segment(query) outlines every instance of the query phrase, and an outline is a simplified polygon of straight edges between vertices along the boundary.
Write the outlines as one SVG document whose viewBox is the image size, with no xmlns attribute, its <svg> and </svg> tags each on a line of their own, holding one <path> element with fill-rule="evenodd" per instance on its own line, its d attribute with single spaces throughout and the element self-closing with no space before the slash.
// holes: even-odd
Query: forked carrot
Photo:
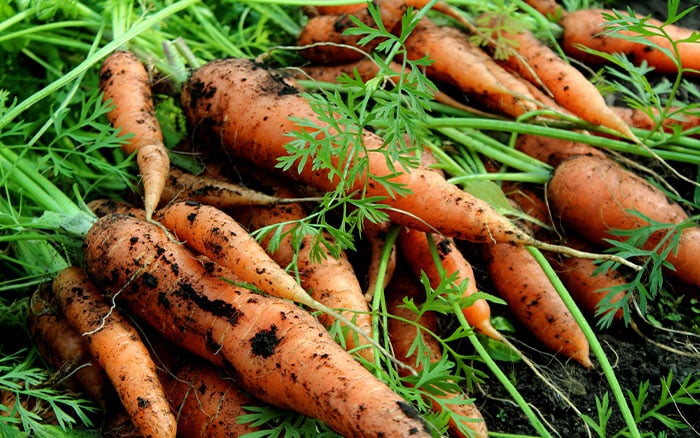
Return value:
<svg viewBox="0 0 700 438">
<path fill-rule="evenodd" d="M 147 437 L 175 437 L 177 429 L 175 416 L 171 410 L 156 372 L 156 367 L 147 349 L 141 340 L 137 331 L 119 311 L 108 304 L 98 289 L 85 272 L 76 267 L 69 267 L 58 273 L 53 282 L 53 291 L 67 320 L 85 339 L 86 344 L 92 355 L 104 370 L 117 391 L 121 401 L 136 427 Z"/>
<path fill-rule="evenodd" d="M 134 134 L 122 147 L 128 155 L 135 152 L 144 188 L 144 204 L 147 218 L 150 219 L 158 203 L 165 184 L 170 166 L 167 150 L 163 143 L 163 138 L 159 122 L 155 116 L 148 72 L 142 63 L 133 53 L 126 51 L 116 51 L 105 60 L 100 71 L 100 88 L 104 95 L 104 99 L 110 101 L 115 106 L 107 115 L 114 128 L 120 130 L 121 135 Z"/>
<path fill-rule="evenodd" d="M 397 239 L 403 259 L 419 279 L 422 271 L 430 281 L 432 287 L 436 289 L 444 277 L 455 276 L 455 284 L 464 287 L 463 292 L 464 297 L 472 295 L 478 291 L 472 266 L 456 246 L 452 239 L 436 234 L 431 234 L 437 250 L 441 267 L 436 266 L 427 234 L 423 232 L 407 228 L 403 228 L 400 232 Z M 468 323 L 477 331 L 496 340 L 502 340 L 503 336 L 491 325 L 491 314 L 490 307 L 487 301 L 483 299 L 478 299 L 470 306 L 463 308 L 463 313 Z"/>
<path fill-rule="evenodd" d="M 428 437 L 430 428 L 415 409 L 374 376 L 332 339 L 325 328 L 308 312 L 285 300 L 253 293 L 209 274 L 199 260 L 184 246 L 170 239 L 164 230 L 155 224 L 127 216 L 112 215 L 99 219 L 85 238 L 84 252 L 88 270 L 98 284 L 124 302 L 133 313 L 175 343 L 191 351 L 204 352 L 204 357 L 225 365 L 245 390 L 258 399 L 320 419 L 338 433 L 347 436 L 401 436 Z"/>
<path fill-rule="evenodd" d="M 417 370 L 422 370 L 427 363 L 439 361 L 443 355 L 441 346 L 429 332 L 434 334 L 439 333 L 437 315 L 433 312 L 424 312 L 419 316 L 403 305 L 404 298 L 412 298 L 417 305 L 425 301 L 425 293 L 421 286 L 404 267 L 399 267 L 395 276 L 390 283 L 386 291 L 386 300 L 387 312 L 394 317 L 389 317 L 388 328 L 389 338 L 394 351 L 398 357 L 415 366 Z M 466 400 L 467 395 L 462 393 L 448 393 L 430 396 L 433 409 L 437 412 L 441 412 L 443 407 L 438 399 L 451 400 L 457 400 L 459 403 L 446 403 L 446 408 L 452 411 L 448 425 L 451 435 L 464 438 L 469 437 L 486 438 L 488 429 L 481 413 L 475 404 Z M 412 347 L 418 336 L 426 354 L 421 358 Z M 416 323 L 421 329 L 417 328 Z"/>
<path fill-rule="evenodd" d="M 692 37 L 695 31 L 672 24 L 665 25 L 659 20 L 649 17 L 643 17 L 648 28 L 655 36 L 645 37 L 650 44 L 632 41 L 605 33 L 609 26 L 604 14 L 614 16 L 614 10 L 591 8 L 566 13 L 559 24 L 563 27 L 562 42 L 562 48 L 571 56 L 590 64 L 600 63 L 603 59 L 597 55 L 587 53 L 583 48 L 589 48 L 602 52 L 610 54 L 616 53 L 625 54 L 636 64 L 646 63 L 660 73 L 678 73 L 677 62 L 672 57 L 676 57 L 672 45 L 675 44 L 680 63 L 685 73 L 700 74 L 700 44 L 698 40 L 694 42 L 680 42 Z M 621 35 L 634 36 L 640 36 L 634 32 L 621 31 Z M 661 32 L 653 28 L 662 28 Z"/>
</svg>

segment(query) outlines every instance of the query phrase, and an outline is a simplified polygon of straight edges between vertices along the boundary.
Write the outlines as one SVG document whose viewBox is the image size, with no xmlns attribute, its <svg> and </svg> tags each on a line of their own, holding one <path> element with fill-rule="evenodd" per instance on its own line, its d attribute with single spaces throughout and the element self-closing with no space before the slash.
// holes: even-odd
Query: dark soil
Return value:
<svg viewBox="0 0 700 438">
<path fill-rule="evenodd" d="M 664 327 L 695 333 L 694 336 L 673 334 L 654 328 L 635 317 L 644 337 L 622 324 L 597 332 L 606 355 L 613 365 L 617 379 L 625 392 L 630 391 L 636 396 L 642 384 L 648 383 L 648 397 L 641 412 L 647 411 L 658 403 L 663 380 L 672 373 L 672 393 L 683 380 L 698 381 L 700 377 L 700 331 L 698 327 L 700 304 L 691 309 L 690 298 L 698 298 L 698 292 L 679 287 L 675 296 L 686 295 L 675 310 L 681 321 L 664 320 L 664 314 L 657 309 L 650 309 L 649 316 L 658 319 Z M 610 437 L 625 429 L 625 424 L 620 414 L 608 383 L 597 361 L 595 369 L 587 370 L 574 362 L 542 352 L 544 350 L 536 340 L 523 338 L 523 329 L 517 331 L 517 338 L 525 343 L 518 345 L 544 369 L 548 378 L 559 386 L 582 413 L 598 420 L 596 401 L 607 394 L 613 413 L 608 423 L 606 436 Z M 551 426 L 554 435 L 565 437 L 588 437 L 583 421 L 524 364 L 500 362 L 499 364 L 516 386 L 525 399 L 542 415 L 543 421 Z M 474 394 L 492 432 L 537 435 L 519 407 L 515 405 L 497 380 L 491 376 Z M 682 438 L 700 436 L 700 395 L 696 394 L 697 404 L 684 406 L 671 403 L 660 412 L 690 426 L 683 430 L 671 431 L 655 418 L 638 423 L 639 431 L 648 436 L 664 436 Z M 616 2 L 614 8 L 623 9 L 629 6 L 640 13 L 665 18 L 667 10 L 665 1 Z M 684 18 L 682 25 L 700 30 L 700 12 L 694 11 Z M 684 351 L 696 351 L 694 357 L 679 354 L 656 345 L 651 341 Z M 698 0 L 681 1 L 680 9 L 699 4 Z M 599 436 L 593 431 L 592 436 Z"/>
</svg>

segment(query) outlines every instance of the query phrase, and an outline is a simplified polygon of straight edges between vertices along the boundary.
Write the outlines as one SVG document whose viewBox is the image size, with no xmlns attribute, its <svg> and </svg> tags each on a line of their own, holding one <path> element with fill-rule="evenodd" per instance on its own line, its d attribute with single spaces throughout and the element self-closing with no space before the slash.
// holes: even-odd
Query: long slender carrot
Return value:
<svg viewBox="0 0 700 438">
<path fill-rule="evenodd" d="M 387 312 L 395 317 L 390 318 L 388 324 L 388 333 L 391 344 L 397 356 L 412 364 L 420 371 L 427 362 L 435 362 L 440 360 L 443 355 L 441 347 L 434 337 L 428 334 L 425 330 L 438 334 L 438 324 L 437 315 L 431 311 L 424 312 L 419 316 L 409 309 L 402 305 L 404 298 L 411 298 L 418 304 L 424 301 L 425 295 L 421 286 L 405 267 L 397 269 L 396 275 L 389 284 L 386 293 L 386 300 Z M 460 403 L 446 403 L 445 407 L 452 412 L 448 425 L 451 434 L 457 437 L 487 437 L 488 430 L 481 413 L 474 403 L 465 403 L 466 394 L 453 393 L 449 392 L 431 397 L 434 411 L 442 412 L 443 406 L 438 399 L 453 400 L 458 400 Z M 420 358 L 412 346 L 415 340 L 419 336 L 424 347 L 425 356 Z M 418 324 L 422 329 L 418 329 L 416 325 L 410 322 Z"/>
<path fill-rule="evenodd" d="M 279 172 L 278 159 L 288 155 L 285 145 L 290 141 L 290 133 L 301 129 L 290 117 L 304 118 L 323 126 L 304 98 L 293 88 L 276 78 L 269 71 L 249 60 L 241 59 L 228 59 L 211 62 L 197 70 L 185 85 L 182 97 L 183 107 L 195 138 L 205 141 L 209 139 L 215 144 L 221 142 L 231 154 L 272 172 Z M 433 171 L 422 167 L 405 171 L 397 163 L 392 166 L 400 171 L 396 174 L 389 166 L 385 155 L 374 150 L 382 147 L 382 139 L 368 131 L 363 134 L 371 176 L 386 177 L 413 192 L 405 196 L 391 197 L 383 186 L 373 179 L 350 182 L 347 190 L 354 191 L 366 186 L 366 196 L 378 196 L 390 208 L 389 215 L 394 222 L 425 231 L 439 231 L 452 237 L 474 241 L 499 241 L 533 245 L 533 239 L 497 212 L 486 202 L 468 194 Z M 309 161 L 302 169 L 293 166 L 285 175 L 322 190 L 333 190 L 339 180 L 324 170 L 314 170 Z M 257 102 L 253 108 L 249 102 Z"/>
<path fill-rule="evenodd" d="M 251 395 L 276 406 L 297 411 L 322 420 L 338 433 L 348 436 L 401 436 L 428 437 L 428 427 L 414 408 L 394 393 L 337 344 L 323 327 L 312 315 L 287 301 L 257 294 L 235 286 L 209 273 L 187 248 L 171 240 L 158 225 L 127 216 L 108 216 L 98 220 L 85 238 L 85 257 L 89 271 L 97 283 L 126 302 L 132 312 L 178 345 L 195 352 L 204 352 L 204 357 L 222 363 Z"/>
<path fill-rule="evenodd" d="M 499 41 L 508 41 L 511 48 L 516 51 L 519 57 L 512 55 L 503 61 L 511 68 L 534 84 L 542 83 L 552 94 L 556 102 L 582 119 L 596 125 L 604 126 L 616 131 L 630 139 L 636 139 L 630 128 L 607 104 L 597 88 L 578 70 L 563 60 L 551 49 L 540 41 L 530 31 L 509 32 L 495 18 L 494 22 Z"/>
<path fill-rule="evenodd" d="M 600 63 L 604 61 L 601 57 L 585 52 L 583 48 L 589 48 L 610 54 L 619 53 L 628 55 L 632 61 L 638 64 L 645 62 L 660 73 L 677 73 L 678 69 L 673 46 L 676 46 L 678 59 L 686 73 L 695 74 L 700 74 L 700 45 L 697 40 L 693 42 L 680 42 L 692 37 L 693 30 L 670 24 L 665 26 L 660 20 L 649 17 L 643 17 L 645 25 L 655 36 L 644 37 L 650 44 L 632 41 L 613 35 L 606 34 L 605 30 L 609 27 L 605 15 L 614 16 L 614 11 L 609 9 L 599 9 L 591 8 L 566 13 L 559 24 L 563 27 L 562 42 L 562 47 L 570 56 L 591 64 Z M 626 31 L 621 31 L 622 35 L 638 37 L 638 33 Z M 660 32 L 653 28 L 662 28 Z"/>
<path fill-rule="evenodd" d="M 455 285 L 464 285 L 463 296 L 466 297 L 472 295 L 478 291 L 472 266 L 459 250 L 452 239 L 436 234 L 430 235 L 435 243 L 441 267 L 437 267 L 432 255 L 431 245 L 425 232 L 404 228 L 399 234 L 397 239 L 403 258 L 413 271 L 416 276 L 420 277 L 422 271 L 426 274 L 433 288 L 438 287 L 444 277 L 455 276 Z M 483 299 L 478 299 L 470 306 L 463 308 L 464 316 L 471 326 L 481 333 L 497 340 L 502 340 L 503 336 L 491 325 L 490 315 L 491 315 L 490 307 L 487 301 Z"/>
<path fill-rule="evenodd" d="M 116 389 L 122 403 L 138 429 L 147 437 L 175 437 L 177 429 L 176 422 L 157 376 L 156 367 L 147 349 L 134 328 L 119 312 L 108 304 L 87 274 L 77 267 L 69 267 L 58 273 L 53 282 L 53 291 L 68 322 L 80 333 L 84 336 L 89 350 L 105 372 Z"/>
<path fill-rule="evenodd" d="M 107 116 L 112 124 L 122 135 L 133 134 L 127 143 L 123 145 L 124 151 L 130 154 L 135 152 L 144 187 L 144 202 L 147 218 L 151 218 L 153 212 L 157 206 L 162 193 L 170 166 L 168 154 L 163 142 L 163 138 L 159 123 L 155 116 L 148 72 L 142 63 L 133 53 L 126 51 L 116 51 L 105 60 L 100 71 L 100 87 L 106 100 L 110 100 L 114 106 Z"/>
<path fill-rule="evenodd" d="M 330 308 L 338 309 L 345 318 L 353 322 L 367 335 L 372 334 L 372 318 L 360 284 L 353 267 L 343 251 L 338 258 L 325 251 L 318 255 L 319 261 L 311 257 L 313 236 L 305 236 L 298 252 L 295 253 L 291 235 L 287 234 L 280 240 L 274 251 L 268 248 L 273 235 L 267 234 L 260 242 L 267 250 L 271 258 L 282 267 L 287 267 L 296 262 L 300 285 L 316 300 Z M 266 226 L 283 223 L 287 223 L 282 232 L 289 231 L 296 221 L 303 219 L 307 215 L 301 204 L 289 204 L 284 206 L 268 207 L 249 207 L 239 209 L 232 214 L 248 229 L 257 230 Z M 346 328 L 347 332 L 344 337 L 346 349 L 351 350 L 364 345 L 358 352 L 363 358 L 374 363 L 374 351 L 367 346 L 366 340 Z M 327 327 L 331 327 L 335 320 L 331 315 L 321 314 L 318 319 Z M 275 192 L 277 196 L 294 197 L 293 191 L 284 187 L 278 187 Z"/>
<path fill-rule="evenodd" d="M 621 240 L 626 237 L 611 234 L 611 229 L 632 230 L 649 225 L 648 221 L 632 212 L 636 211 L 654 221 L 671 226 L 687 222 L 689 217 L 682 207 L 668 198 L 662 191 L 645 180 L 620 166 L 612 160 L 589 156 L 577 156 L 563 161 L 556 169 L 548 185 L 548 198 L 551 205 L 565 226 L 576 231 L 583 237 L 597 244 L 606 244 L 605 239 Z M 694 224 L 681 230 L 678 248 L 671 252 L 666 260 L 674 266 L 674 270 L 668 270 L 670 274 L 689 284 L 700 286 L 700 271 L 697 267 L 697 259 L 700 252 L 700 227 Z M 644 248 L 653 249 L 659 244 L 668 230 L 654 232 L 644 244 Z"/>
</svg>

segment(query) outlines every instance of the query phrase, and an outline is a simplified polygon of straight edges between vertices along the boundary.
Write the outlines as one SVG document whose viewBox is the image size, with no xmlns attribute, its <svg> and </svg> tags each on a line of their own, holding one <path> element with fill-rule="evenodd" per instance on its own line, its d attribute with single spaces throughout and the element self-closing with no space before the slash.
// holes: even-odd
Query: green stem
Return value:
<svg viewBox="0 0 700 438">
<path fill-rule="evenodd" d="M 629 436 L 634 437 L 641 437 L 637 424 L 625 398 L 623 391 L 617 379 L 613 369 L 598 339 L 582 313 L 565 287 L 547 260 L 538 249 L 531 247 L 527 247 L 528 250 L 538 262 L 554 287 L 555 287 L 562 299 L 586 337 L 590 345 L 591 350 L 597 359 L 610 386 L 624 420 L 629 430 Z"/>
</svg>

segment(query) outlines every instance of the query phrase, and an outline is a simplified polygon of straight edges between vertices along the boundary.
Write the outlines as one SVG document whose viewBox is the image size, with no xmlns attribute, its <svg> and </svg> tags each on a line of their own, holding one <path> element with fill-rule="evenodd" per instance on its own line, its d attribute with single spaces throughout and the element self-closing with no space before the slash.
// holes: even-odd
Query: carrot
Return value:
<svg viewBox="0 0 700 438">
<path fill-rule="evenodd" d="M 524 0 L 524 2 L 532 7 L 540 13 L 551 20 L 559 20 L 564 13 L 564 9 L 554 0 Z"/>
<path fill-rule="evenodd" d="M 678 73 L 678 68 L 675 59 L 679 60 L 685 73 L 700 74 L 700 45 L 697 40 L 693 42 L 681 42 L 692 37 L 694 31 L 672 24 L 664 25 L 662 21 L 649 17 L 643 17 L 645 23 L 654 36 L 644 36 L 648 44 L 627 40 L 614 35 L 608 35 L 605 31 L 610 27 L 607 23 L 606 14 L 615 15 L 613 10 L 592 8 L 566 13 L 559 24 L 564 28 L 561 40 L 562 47 L 567 54 L 586 63 L 593 64 L 599 64 L 605 60 L 597 55 L 585 52 L 582 47 L 610 54 L 616 53 L 625 54 L 636 64 L 646 63 L 660 73 Z M 621 31 L 622 35 L 640 38 L 640 34 L 627 31 Z M 672 42 L 676 45 L 678 53 L 674 53 Z M 664 26 L 662 31 L 652 28 Z"/>
<path fill-rule="evenodd" d="M 77 267 L 69 267 L 58 273 L 53 282 L 53 291 L 67 320 L 84 337 L 90 352 L 104 370 L 117 391 L 120 399 L 135 425 L 145 437 L 175 437 L 177 428 L 175 419 L 156 373 L 156 368 L 138 333 L 124 317 L 107 303 L 87 274 Z"/>
<path fill-rule="evenodd" d="M 430 234 L 436 245 L 441 266 L 436 266 L 429 241 L 426 233 L 407 228 L 403 228 L 400 233 L 397 240 L 403 257 L 418 279 L 423 271 L 427 276 L 433 288 L 437 288 L 444 277 L 455 276 L 454 284 L 464 288 L 463 293 L 464 297 L 472 295 L 478 291 L 472 266 L 456 246 L 452 239 L 436 234 Z M 463 309 L 463 313 L 468 323 L 479 332 L 497 340 L 502 340 L 503 336 L 491 325 L 490 317 L 491 313 L 489 303 L 483 299 L 478 299 L 471 305 Z"/>
<path fill-rule="evenodd" d="M 537 110 L 539 106 L 536 100 L 522 83 L 501 67 L 484 51 L 469 40 L 467 35 L 454 28 L 448 27 L 439 27 L 427 19 L 422 19 L 405 41 L 406 49 L 410 59 L 430 58 L 432 62 L 426 69 L 426 75 L 435 81 L 446 83 L 462 91 L 467 99 L 475 99 L 491 109 L 514 117 L 518 117 L 528 112 Z"/>
<path fill-rule="evenodd" d="M 688 221 L 689 217 L 682 207 L 668 198 L 662 191 L 645 180 L 620 166 L 611 160 L 588 156 L 577 156 L 566 160 L 557 166 L 548 185 L 548 199 L 553 209 L 561 219 L 562 224 L 593 243 L 606 245 L 605 239 L 623 240 L 627 237 L 610 234 L 611 230 L 633 230 L 649 225 L 646 220 L 631 211 L 637 211 L 650 219 L 670 226 Z M 697 258 L 700 253 L 700 228 L 692 224 L 682 230 L 677 251 L 672 251 L 666 259 L 675 268 L 668 273 L 689 284 L 700 287 L 700 272 L 697 268 Z M 651 234 L 643 248 L 652 249 L 659 245 L 666 232 L 661 230 Z"/>
<path fill-rule="evenodd" d="M 588 368 L 593 366 L 589 356 L 589 345 L 585 336 L 537 261 L 525 247 L 499 243 L 482 245 L 484 256 L 492 282 L 498 293 L 507 303 L 509 309 L 522 324 L 526 327 L 546 346 L 551 350 L 571 358 Z"/>
<path fill-rule="evenodd" d="M 96 404 L 104 410 L 107 406 L 112 390 L 111 385 L 102 367 L 100 367 L 92 356 L 79 333 L 72 327 L 61 313 L 50 289 L 42 287 L 33 294 L 30 301 L 27 323 L 32 339 L 40 354 L 52 367 L 60 372 L 60 381 L 68 388 L 73 391 L 87 393 Z"/>
<path fill-rule="evenodd" d="M 367 335 L 372 334 L 372 320 L 366 300 L 353 267 L 343 251 L 337 258 L 324 249 L 318 256 L 320 260 L 313 259 L 311 253 L 313 236 L 302 236 L 301 249 L 295 254 L 292 242 L 292 236 L 288 234 L 283 237 L 274 251 L 268 249 L 272 236 L 270 233 L 262 238 L 260 242 L 263 247 L 267 248 L 271 258 L 281 266 L 286 267 L 296 262 L 300 285 L 317 301 L 330 308 L 339 310 L 346 319 L 352 321 Z M 273 207 L 251 207 L 234 211 L 234 216 L 248 228 L 254 230 L 267 226 L 282 223 L 289 223 L 282 232 L 288 232 L 295 222 L 306 217 L 306 213 L 300 203 Z M 374 352 L 361 337 L 346 328 L 345 347 L 350 351 L 360 347 L 358 353 L 368 361 L 374 362 Z M 325 327 L 329 328 L 335 323 L 335 317 L 322 313 L 318 318 Z M 293 197 L 294 193 L 286 188 L 280 187 L 276 189 L 277 196 Z"/>
<path fill-rule="evenodd" d="M 304 98 L 291 87 L 275 78 L 269 71 L 249 60 L 240 58 L 214 61 L 198 69 L 184 86 L 182 98 L 183 108 L 195 138 L 213 144 L 222 143 L 232 155 L 248 161 L 267 171 L 279 172 L 278 159 L 288 154 L 285 146 L 290 140 L 290 133 L 301 129 L 289 116 L 305 119 L 323 126 Z M 456 238 L 474 241 L 501 241 L 522 244 L 534 244 L 533 239 L 492 208 L 488 203 L 468 194 L 425 166 L 402 172 L 399 164 L 392 165 L 400 171 L 389 179 L 394 183 L 401 184 L 413 193 L 394 198 L 389 195 L 383 186 L 371 179 L 367 181 L 358 180 L 347 184 L 349 191 L 359 190 L 365 182 L 367 197 L 377 196 L 391 209 L 387 212 L 393 222 L 425 231 L 437 231 Z M 284 173 L 290 177 L 321 190 L 334 190 L 339 178 L 330 177 L 327 170 L 313 170 L 309 161 L 301 170 L 294 166 Z M 382 147 L 383 139 L 367 131 L 363 134 L 371 176 L 387 177 L 393 174 L 384 154 L 373 151 Z M 250 106 L 250 102 L 256 102 L 256 106 Z"/>
<path fill-rule="evenodd" d="M 496 18 L 491 21 L 499 41 L 508 41 L 509 46 L 520 56 L 511 55 L 503 62 L 533 84 L 542 83 L 551 93 L 556 102 L 582 119 L 593 124 L 607 127 L 630 139 L 636 139 L 629 126 L 609 107 L 596 87 L 578 70 L 563 60 L 551 49 L 540 41 L 529 31 L 510 32 L 505 29 L 505 25 Z"/>
<path fill-rule="evenodd" d="M 103 198 L 93 200 L 87 203 L 88 208 L 99 217 L 105 216 L 111 214 L 126 214 L 145 219 L 146 215 L 144 210 L 134 205 L 124 201 Z"/>
<path fill-rule="evenodd" d="M 348 436 L 429 436 L 428 427 L 414 408 L 399 397 L 341 348 L 313 316 L 288 301 L 256 294 L 227 282 L 208 272 L 186 247 L 170 240 L 160 226 L 131 217 L 114 215 L 99 219 L 86 236 L 84 249 L 88 270 L 97 283 L 126 302 L 131 311 L 176 344 L 197 354 L 203 352 L 203 358 L 224 364 L 245 390 L 258 399 L 282 408 L 289 409 L 320 419 L 338 433 Z"/>
<path fill-rule="evenodd" d="M 700 115 L 697 111 L 691 114 L 684 113 L 678 114 L 678 108 L 670 108 L 668 117 L 663 118 L 661 125 L 664 130 L 668 132 L 673 132 L 674 130 L 687 131 L 696 127 L 695 136 L 699 135 L 697 128 L 700 127 Z M 649 115 L 646 111 L 638 108 L 630 108 L 614 106 L 611 108 L 624 120 L 631 126 L 641 129 L 650 130 L 656 129 L 656 122 Z M 653 112 L 658 115 L 658 111 L 653 108 Z"/>
<path fill-rule="evenodd" d="M 443 355 L 441 346 L 430 333 L 438 333 L 438 321 L 435 312 L 425 311 L 419 316 L 409 309 L 403 306 L 404 297 L 413 299 L 418 305 L 426 298 L 421 285 L 404 269 L 399 268 L 386 291 L 386 300 L 387 312 L 395 317 L 389 318 L 388 327 L 388 334 L 393 349 L 398 357 L 414 365 L 417 370 L 421 370 L 427 362 L 438 362 Z M 446 392 L 431 396 L 431 402 L 436 412 L 441 412 L 444 407 L 452 411 L 448 424 L 451 434 L 457 437 L 486 437 L 488 433 L 486 424 L 480 411 L 474 403 L 464 403 L 466 394 Z M 418 336 L 425 348 L 425 357 L 419 357 L 411 347 Z M 454 404 L 446 401 L 455 399 L 461 402 Z M 415 324 L 421 327 L 420 331 Z M 442 403 L 439 399 L 445 399 Z"/>
<path fill-rule="evenodd" d="M 363 3 L 347 4 L 343 5 L 331 6 L 315 6 L 314 8 L 317 13 L 324 15 L 330 15 L 349 14 L 354 13 L 367 8 L 367 3 L 365 2 Z"/>
<path fill-rule="evenodd" d="M 159 123 L 155 116 L 148 73 L 142 63 L 133 53 L 126 51 L 116 51 L 105 60 L 100 71 L 100 85 L 105 101 L 110 101 L 115 106 L 107 115 L 111 123 L 122 135 L 133 134 L 127 143 L 122 146 L 125 152 L 129 154 L 136 152 L 137 163 L 144 187 L 144 202 L 147 218 L 150 219 L 157 205 L 165 184 L 170 165 L 168 154 L 163 142 L 163 138 Z"/>
<path fill-rule="evenodd" d="M 601 150 L 590 145 L 583 143 L 547 137 L 528 134 L 522 134 L 517 137 L 515 145 L 516 149 L 528 155 L 552 166 L 556 166 L 568 157 L 579 155 L 588 155 L 605 158 L 606 154 Z"/>
</svg>

